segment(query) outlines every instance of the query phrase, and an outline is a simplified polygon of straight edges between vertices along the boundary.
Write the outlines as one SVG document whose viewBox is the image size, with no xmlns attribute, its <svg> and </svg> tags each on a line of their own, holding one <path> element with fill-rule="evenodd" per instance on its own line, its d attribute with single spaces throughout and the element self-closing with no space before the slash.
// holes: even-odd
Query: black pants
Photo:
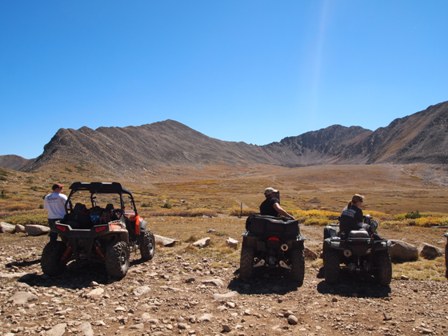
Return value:
<svg viewBox="0 0 448 336">
<path fill-rule="evenodd" d="M 57 233 L 55 225 L 57 220 L 58 221 L 62 219 L 48 219 L 48 224 L 50 228 L 50 234 L 49 232 L 50 241 L 52 241 L 52 242 L 57 240 Z"/>
</svg>

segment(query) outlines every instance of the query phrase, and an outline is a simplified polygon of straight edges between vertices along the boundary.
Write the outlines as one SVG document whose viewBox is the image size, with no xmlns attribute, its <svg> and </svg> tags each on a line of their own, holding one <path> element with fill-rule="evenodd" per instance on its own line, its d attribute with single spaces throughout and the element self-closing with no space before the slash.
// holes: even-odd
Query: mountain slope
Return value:
<svg viewBox="0 0 448 336">
<path fill-rule="evenodd" d="M 448 103 L 446 102 L 431 106 L 425 110 L 403 118 L 396 119 L 388 126 L 377 130 L 370 136 L 363 141 L 360 145 L 370 150 L 369 163 L 387 162 L 406 163 L 418 162 L 435 163 L 448 163 Z"/>
<path fill-rule="evenodd" d="M 18 170 L 19 170 L 28 164 L 31 160 L 29 160 L 17 155 L 4 155 L 0 156 L 0 167 L 9 169 Z"/>
</svg>

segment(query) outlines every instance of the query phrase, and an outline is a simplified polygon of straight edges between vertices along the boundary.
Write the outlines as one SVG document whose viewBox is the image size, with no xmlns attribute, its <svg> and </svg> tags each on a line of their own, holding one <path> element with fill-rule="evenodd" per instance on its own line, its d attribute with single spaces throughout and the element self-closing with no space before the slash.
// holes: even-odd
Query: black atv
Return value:
<svg viewBox="0 0 448 336">
<path fill-rule="evenodd" d="M 292 220 L 276 217 L 256 214 L 248 217 L 246 221 L 246 231 L 243 235 L 243 239 L 240 262 L 240 278 L 245 281 L 249 280 L 252 277 L 254 269 L 258 268 L 281 269 L 288 271 L 291 279 L 296 282 L 299 287 L 303 284 L 305 264 L 304 263 L 304 238 L 300 235 L 299 222 L 296 220 Z"/>
<path fill-rule="evenodd" d="M 372 219 L 368 218 L 366 220 L 371 228 L 369 232 L 365 230 L 354 230 L 347 232 L 339 232 L 339 224 L 331 225 L 324 228 L 323 255 L 325 281 L 331 284 L 338 281 L 341 269 L 342 263 L 348 271 L 359 273 L 366 273 L 374 276 L 375 280 L 380 284 L 386 286 L 390 284 L 392 276 L 392 266 L 388 249 L 390 245 L 390 241 L 381 238 L 376 234 L 376 230 L 378 223 Z"/>
<path fill-rule="evenodd" d="M 120 279 L 126 275 L 130 264 L 130 253 L 132 249 L 139 248 L 142 260 L 146 261 L 153 258 L 155 251 L 155 242 L 154 235 L 150 232 L 146 221 L 138 215 L 137 209 L 131 192 L 122 187 L 120 183 L 94 182 L 90 183 L 76 182 L 70 186 L 71 191 L 65 204 L 66 214 L 62 221 L 56 221 L 55 228 L 62 241 L 49 242 L 44 248 L 41 260 L 42 271 L 49 276 L 54 276 L 62 273 L 68 263 L 74 260 L 83 260 L 98 261 L 104 263 L 108 274 L 111 278 Z"/>
</svg>

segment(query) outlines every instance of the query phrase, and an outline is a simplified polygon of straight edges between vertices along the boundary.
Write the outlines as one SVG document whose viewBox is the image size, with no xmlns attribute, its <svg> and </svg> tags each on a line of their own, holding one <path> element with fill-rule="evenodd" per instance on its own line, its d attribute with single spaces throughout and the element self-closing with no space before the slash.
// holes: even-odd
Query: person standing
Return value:
<svg viewBox="0 0 448 336">
<path fill-rule="evenodd" d="M 268 215 L 278 217 L 286 217 L 294 220 L 294 217 L 284 210 L 280 205 L 279 195 L 279 191 L 271 187 L 265 188 L 264 194 L 266 199 L 260 204 L 260 215 Z"/>
<path fill-rule="evenodd" d="M 50 242 L 55 242 L 57 239 L 57 233 L 55 228 L 55 224 L 57 220 L 63 219 L 66 213 L 65 204 L 67 200 L 67 196 L 61 193 L 63 188 L 63 184 L 55 183 L 52 187 L 52 192 L 44 197 L 44 207 L 48 213 L 48 222 L 50 229 Z"/>
</svg>

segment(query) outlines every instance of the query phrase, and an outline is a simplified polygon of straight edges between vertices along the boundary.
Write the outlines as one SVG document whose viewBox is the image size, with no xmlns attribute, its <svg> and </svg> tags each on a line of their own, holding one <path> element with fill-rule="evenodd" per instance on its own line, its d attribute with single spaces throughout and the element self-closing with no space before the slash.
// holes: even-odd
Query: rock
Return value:
<svg viewBox="0 0 448 336">
<path fill-rule="evenodd" d="M 237 249 L 238 247 L 238 240 L 234 239 L 230 237 L 226 240 L 227 247 L 228 246 L 232 248 Z"/>
<path fill-rule="evenodd" d="M 150 287 L 148 286 L 139 286 L 133 290 L 133 293 L 134 295 L 139 297 L 142 296 L 147 293 L 150 292 Z"/>
<path fill-rule="evenodd" d="M 67 324 L 63 323 L 59 323 L 61 324 L 58 324 L 49 330 L 43 335 L 48 336 L 63 336 L 66 330 Z"/>
<path fill-rule="evenodd" d="M 400 240 L 391 240 L 391 245 L 389 249 L 389 253 L 392 261 L 395 262 L 403 262 L 414 261 L 418 260 L 418 250 L 416 246 L 410 244 Z"/>
<path fill-rule="evenodd" d="M 4 222 L 0 222 L 0 233 L 15 233 L 15 225 Z"/>
<path fill-rule="evenodd" d="M 137 330 L 143 330 L 144 328 L 144 324 L 142 323 L 137 323 L 139 324 L 135 324 L 130 327 L 130 329 Z"/>
<path fill-rule="evenodd" d="M 423 247 L 420 253 L 420 256 L 428 260 L 432 260 L 437 258 L 438 257 L 443 256 L 443 250 L 435 246 L 425 243 L 424 243 Z"/>
<path fill-rule="evenodd" d="M 179 330 L 186 330 L 188 328 L 188 324 L 184 323 L 178 323 L 178 325 L 177 325 Z"/>
<path fill-rule="evenodd" d="M 104 289 L 100 287 L 97 287 L 86 294 L 85 297 L 90 298 L 97 299 L 102 297 L 104 293 Z"/>
<path fill-rule="evenodd" d="M 225 324 L 223 325 L 222 326 L 222 333 L 227 333 L 231 331 L 231 327 L 229 325 Z"/>
<path fill-rule="evenodd" d="M 15 227 L 15 233 L 26 233 L 26 231 L 25 226 L 20 224 L 16 224 Z"/>
<path fill-rule="evenodd" d="M 304 250 L 304 256 L 306 260 L 315 260 L 319 258 L 318 254 L 311 250 L 305 247 Z"/>
<path fill-rule="evenodd" d="M 154 235 L 156 244 L 158 244 L 167 247 L 173 247 L 177 241 L 177 240 L 171 238 L 165 237 L 158 235 Z"/>
<path fill-rule="evenodd" d="M 288 316 L 287 319 L 289 324 L 292 325 L 297 325 L 298 323 L 298 319 L 294 314 L 293 316 L 292 314 Z"/>
<path fill-rule="evenodd" d="M 207 313 L 203 315 L 198 318 L 198 322 L 210 322 L 212 320 L 213 316 L 214 315 L 210 314 Z"/>
<path fill-rule="evenodd" d="M 94 336 L 94 334 L 92 326 L 89 322 L 84 322 L 79 325 L 78 329 L 82 335 L 87 336 Z"/>
<path fill-rule="evenodd" d="M 232 291 L 222 294 L 217 293 L 213 294 L 214 299 L 218 301 L 224 301 L 228 299 L 232 298 L 238 295 L 239 294 L 235 291 Z"/>
<path fill-rule="evenodd" d="M 208 285 L 213 285 L 217 287 L 223 287 L 224 285 L 224 284 L 223 280 L 219 279 L 206 279 L 201 281 L 203 282 L 201 283 Z"/>
<path fill-rule="evenodd" d="M 38 236 L 47 234 L 50 232 L 50 228 L 47 226 L 40 225 L 36 224 L 29 224 L 25 226 L 25 230 L 28 235 L 31 236 Z"/>
<path fill-rule="evenodd" d="M 16 292 L 8 301 L 13 303 L 13 305 L 23 305 L 28 303 L 34 301 L 38 300 L 38 297 L 32 293 L 19 291 L 20 292 Z"/>
<path fill-rule="evenodd" d="M 192 245 L 196 247 L 203 248 L 209 245 L 210 243 L 210 239 L 211 241 L 210 237 L 205 237 L 207 238 L 203 238 L 193 243 Z"/>
</svg>

